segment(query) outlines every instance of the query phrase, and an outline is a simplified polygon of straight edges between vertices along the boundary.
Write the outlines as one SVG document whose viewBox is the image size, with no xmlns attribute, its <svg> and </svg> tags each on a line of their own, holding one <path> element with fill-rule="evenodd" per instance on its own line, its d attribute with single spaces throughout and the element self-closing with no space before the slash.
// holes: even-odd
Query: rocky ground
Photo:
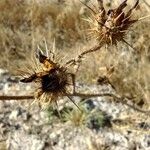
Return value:
<svg viewBox="0 0 150 150">
<path fill-rule="evenodd" d="M 148 115 L 138 112 L 129 107 L 124 105 L 121 103 L 112 101 L 111 99 L 104 97 L 99 97 L 95 98 L 87 98 L 83 103 L 78 105 L 85 110 L 83 114 L 78 110 L 72 110 L 72 103 L 68 102 L 66 106 L 61 108 L 60 113 L 61 111 L 62 118 L 60 118 L 56 110 L 49 109 L 45 110 L 41 109 L 36 103 L 32 103 L 32 100 L 23 100 L 19 101 L 15 100 L 9 101 L 0 101 L 0 150 L 69 150 L 150 150 L 150 119 Z M 19 83 L 17 78 L 11 76 L 7 71 L 0 69 L 0 95 L 29 95 L 33 93 L 33 88 L 29 85 Z M 84 93 L 89 92 L 93 93 L 102 92 L 100 93 L 109 92 L 113 92 L 109 86 L 97 86 L 95 85 L 91 86 L 78 85 L 79 90 L 81 87 Z M 82 100 L 79 98 L 74 98 L 78 102 Z M 69 110 L 67 113 L 63 110 Z M 64 96 L 65 102 L 67 100 Z"/>
</svg>

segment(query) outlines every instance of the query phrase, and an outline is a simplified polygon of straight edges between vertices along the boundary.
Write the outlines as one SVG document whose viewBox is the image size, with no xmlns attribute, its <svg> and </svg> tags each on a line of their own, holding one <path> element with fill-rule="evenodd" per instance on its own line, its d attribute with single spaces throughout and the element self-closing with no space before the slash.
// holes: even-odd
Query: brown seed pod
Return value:
<svg viewBox="0 0 150 150">
<path fill-rule="evenodd" d="M 95 10 L 91 8 L 85 4 L 92 12 L 92 17 L 89 19 L 88 20 L 91 24 L 91 33 L 98 41 L 100 43 L 111 45 L 116 45 L 118 41 L 119 42 L 121 41 L 125 42 L 124 39 L 125 36 L 127 31 L 134 23 L 138 21 L 138 19 L 132 19 L 132 13 L 138 5 L 139 4 L 139 0 L 137 0 L 134 6 L 125 13 L 124 10 L 126 8 L 127 4 L 127 0 L 125 0 L 115 9 L 108 9 L 110 10 L 106 11 L 103 5 L 103 0 L 97 0 L 98 2 L 98 8 L 99 9 Z"/>
<path fill-rule="evenodd" d="M 19 81 L 26 83 L 33 82 L 39 83 L 38 84 L 39 86 L 36 92 L 35 96 L 38 101 L 41 105 L 41 106 L 50 105 L 53 101 L 56 106 L 57 106 L 57 103 L 58 97 L 65 96 L 66 96 L 78 107 L 75 103 L 68 95 L 68 87 L 72 86 L 73 88 L 73 93 L 75 93 L 75 75 L 72 73 L 68 72 L 67 67 L 63 66 L 62 67 L 59 63 L 55 62 L 43 54 L 42 53 L 40 50 L 37 55 L 38 63 L 37 61 L 37 66 L 38 68 L 41 64 L 41 69 L 38 69 L 41 71 L 32 71 L 35 72 L 31 74 L 27 77 L 25 77 Z"/>
</svg>

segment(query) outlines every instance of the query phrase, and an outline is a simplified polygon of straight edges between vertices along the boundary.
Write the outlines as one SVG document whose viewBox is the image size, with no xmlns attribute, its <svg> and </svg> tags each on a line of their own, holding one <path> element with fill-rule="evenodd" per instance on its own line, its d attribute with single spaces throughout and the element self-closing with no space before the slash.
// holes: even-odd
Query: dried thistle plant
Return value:
<svg viewBox="0 0 150 150">
<path fill-rule="evenodd" d="M 136 22 L 141 19 L 144 19 L 145 17 L 144 18 L 136 19 L 132 19 L 132 14 L 134 10 L 135 10 L 139 3 L 139 0 L 137 0 L 133 7 L 130 9 L 129 9 L 125 14 L 124 9 L 127 5 L 127 0 L 125 0 L 115 9 L 108 9 L 110 10 L 106 11 L 103 5 L 103 0 L 97 0 L 98 4 L 98 8 L 94 7 L 94 9 L 93 9 L 89 6 L 86 4 L 82 2 L 85 6 L 91 10 L 92 14 L 92 15 L 90 18 L 86 19 L 85 20 L 89 22 L 91 26 L 91 29 L 88 30 L 90 31 L 89 34 L 90 34 L 95 38 L 97 39 L 98 43 L 91 48 L 84 51 L 75 59 L 77 60 L 72 59 L 71 61 L 75 64 L 77 63 L 80 64 L 84 56 L 85 56 L 90 53 L 92 53 L 99 50 L 102 46 L 111 45 L 115 45 L 116 47 L 118 42 L 123 42 L 130 46 L 130 47 L 134 49 L 125 39 L 125 36 L 130 27 Z"/>
<path fill-rule="evenodd" d="M 103 4 L 103 0 L 97 0 L 98 4 L 98 8 L 95 10 L 87 5 L 85 4 L 91 11 L 93 16 L 86 20 L 91 24 L 90 34 L 99 41 L 97 42 L 100 43 L 110 45 L 117 45 L 118 42 L 122 41 L 129 45 L 125 40 L 125 36 L 128 30 L 134 23 L 138 21 L 138 19 L 132 19 L 132 16 L 133 12 L 137 7 L 139 3 L 139 0 L 137 0 L 133 7 L 130 9 L 125 13 L 124 10 L 126 8 L 127 4 L 127 0 L 124 0 L 118 7 L 114 9 L 108 9 L 110 10 L 106 11 Z"/>
<path fill-rule="evenodd" d="M 73 93 L 75 93 L 75 76 L 74 74 L 69 72 L 68 69 L 69 64 L 65 65 L 61 65 L 61 63 L 59 63 L 56 57 L 54 52 L 50 51 L 50 55 L 52 56 L 48 56 L 49 55 L 47 51 L 47 56 L 43 54 L 39 49 L 36 55 L 35 62 L 32 63 L 32 67 L 33 69 L 31 72 L 30 70 L 26 73 L 24 78 L 20 80 L 21 82 L 25 83 L 34 82 L 39 84 L 37 91 L 35 92 L 35 96 L 38 101 L 41 105 L 42 106 L 47 106 L 51 104 L 52 103 L 57 105 L 55 106 L 58 106 L 57 102 L 59 97 L 64 96 L 66 96 L 79 108 L 76 104 L 71 98 L 68 94 L 69 94 L 70 89 L 69 88 L 71 85 L 73 88 Z M 33 67 L 33 63 L 37 64 Z"/>
</svg>

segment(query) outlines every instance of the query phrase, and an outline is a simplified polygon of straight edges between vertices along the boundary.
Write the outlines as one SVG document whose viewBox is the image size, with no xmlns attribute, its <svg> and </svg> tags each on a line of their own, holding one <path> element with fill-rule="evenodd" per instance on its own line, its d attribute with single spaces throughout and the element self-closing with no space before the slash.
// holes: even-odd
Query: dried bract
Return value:
<svg viewBox="0 0 150 150">
<path fill-rule="evenodd" d="M 92 11 L 93 17 L 92 17 L 88 20 L 91 24 L 91 34 L 95 37 L 96 37 L 99 42 L 100 43 L 115 45 L 117 44 L 117 42 L 123 41 L 127 31 L 131 25 L 135 23 L 139 19 L 132 19 L 132 15 L 133 11 L 138 6 L 139 0 L 137 0 L 134 6 L 125 13 L 124 10 L 126 8 L 127 4 L 127 0 L 125 0 L 115 9 L 108 9 L 110 10 L 106 11 L 103 5 L 103 0 L 97 0 L 98 2 L 98 8 L 99 9 L 95 10 L 86 5 Z"/>
<path fill-rule="evenodd" d="M 63 96 L 68 96 L 69 99 L 75 104 L 72 100 L 68 95 L 68 88 L 70 85 L 73 86 L 73 92 L 75 92 L 75 89 L 74 74 L 71 73 L 67 71 L 68 68 L 64 66 L 61 66 L 59 63 L 55 62 L 43 54 L 39 51 L 37 55 L 38 60 L 37 63 L 37 67 L 42 67 L 37 72 L 35 71 L 36 69 L 33 71 L 34 73 L 27 77 L 25 77 L 19 81 L 26 83 L 33 82 L 35 82 L 39 84 L 39 86 L 35 94 L 36 100 L 37 98 L 42 107 L 43 106 L 51 104 L 53 101 L 57 106 L 57 103 L 58 97 Z"/>
</svg>

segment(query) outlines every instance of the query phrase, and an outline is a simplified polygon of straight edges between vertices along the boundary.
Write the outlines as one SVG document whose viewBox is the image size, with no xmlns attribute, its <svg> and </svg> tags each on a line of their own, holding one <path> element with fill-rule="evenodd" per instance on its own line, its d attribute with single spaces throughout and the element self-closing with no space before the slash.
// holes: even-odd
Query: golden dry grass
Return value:
<svg viewBox="0 0 150 150">
<path fill-rule="evenodd" d="M 89 10 L 77 0 L 71 1 L 67 0 L 63 3 L 46 1 L 42 3 L 38 3 L 37 1 L 17 0 L 0 0 L 0 57 L 1 58 L 0 67 L 9 69 L 12 72 L 14 72 L 14 68 L 22 66 L 26 60 L 36 48 L 40 44 L 46 39 L 48 46 L 52 44 L 55 38 L 56 46 L 60 52 L 65 53 L 67 57 L 74 56 L 81 51 L 90 47 L 94 46 L 94 42 L 92 40 L 88 40 L 87 33 L 89 26 L 88 22 L 84 21 L 83 18 L 86 18 L 89 14 Z M 123 43 L 118 44 L 118 48 L 114 47 L 107 48 L 103 47 L 100 51 L 92 54 L 83 62 L 78 74 L 78 79 L 81 82 L 91 83 L 96 81 L 99 76 L 107 74 L 105 69 L 101 69 L 107 67 L 114 66 L 115 69 L 113 73 L 109 78 L 112 83 L 120 94 L 130 97 L 135 97 L 136 102 L 140 104 L 142 100 L 146 106 L 149 102 L 150 92 L 150 80 L 149 76 L 150 72 L 149 64 L 150 60 L 150 54 L 149 47 L 150 49 L 149 18 L 136 24 L 127 35 L 126 39 L 136 50 L 132 49 Z M 140 7 L 135 13 L 137 17 L 147 16 L 149 11 L 144 3 L 140 2 Z M 114 7 L 118 5 L 118 0 L 111 4 Z M 134 3 L 131 0 L 127 3 Z M 93 1 L 94 5 L 95 1 Z"/>
<path fill-rule="evenodd" d="M 57 48 L 58 46 L 63 52 L 64 47 L 69 47 L 76 44 L 77 41 L 84 41 L 85 37 L 85 31 L 84 31 L 86 24 L 82 19 L 82 13 L 80 13 L 81 5 L 79 2 L 78 4 L 72 3 L 65 3 L 61 4 L 52 2 L 42 3 L 38 3 L 37 1 L 33 1 L 29 2 L 25 0 L 20 1 L 14 0 L 13 2 L 9 0 L 2 0 L 0 3 L 0 34 L 0 45 L 1 57 L 4 58 L 1 62 L 1 67 L 6 67 L 10 69 L 12 68 L 9 64 L 8 60 L 13 61 L 16 66 L 16 59 L 23 58 L 25 59 L 25 56 L 29 56 L 31 51 L 36 49 L 37 45 L 41 43 L 45 38 L 49 45 L 55 39 Z"/>
</svg>

